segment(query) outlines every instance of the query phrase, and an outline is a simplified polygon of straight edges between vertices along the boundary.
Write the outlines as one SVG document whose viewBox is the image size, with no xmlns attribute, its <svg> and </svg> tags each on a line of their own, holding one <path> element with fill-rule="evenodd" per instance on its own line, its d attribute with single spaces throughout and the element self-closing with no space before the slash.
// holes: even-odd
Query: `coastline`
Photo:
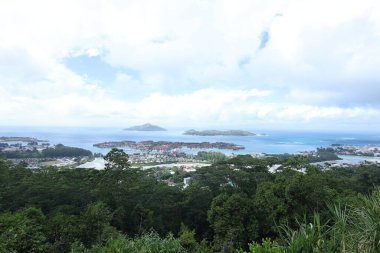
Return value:
<svg viewBox="0 0 380 253">
<path fill-rule="evenodd" d="M 230 150 L 221 150 L 226 154 L 254 154 L 265 153 L 282 154 L 286 153 L 293 154 L 298 154 L 304 151 L 313 150 L 319 147 L 326 147 L 332 144 L 337 143 L 344 145 L 362 146 L 370 144 L 380 145 L 380 133 L 367 133 L 369 134 L 357 133 L 305 132 L 291 131 L 264 131 L 260 129 L 260 132 L 265 132 L 268 136 L 196 136 L 182 135 L 184 129 L 178 129 L 161 132 L 131 132 L 118 128 L 88 127 L 10 127 L 0 126 L 0 136 L 27 136 L 34 137 L 41 140 L 47 140 L 52 145 L 61 143 L 68 146 L 84 148 L 95 153 L 100 153 L 104 154 L 108 153 L 110 149 L 101 149 L 93 146 L 93 144 L 102 142 L 106 140 L 111 141 L 129 140 L 138 142 L 147 140 L 158 141 L 162 140 L 174 142 L 225 142 L 234 143 L 245 147 L 245 149 L 236 151 Z M 194 152 L 200 151 L 195 149 L 191 150 L 184 149 L 185 151 Z M 127 153 L 134 153 L 136 150 L 129 149 Z"/>
</svg>

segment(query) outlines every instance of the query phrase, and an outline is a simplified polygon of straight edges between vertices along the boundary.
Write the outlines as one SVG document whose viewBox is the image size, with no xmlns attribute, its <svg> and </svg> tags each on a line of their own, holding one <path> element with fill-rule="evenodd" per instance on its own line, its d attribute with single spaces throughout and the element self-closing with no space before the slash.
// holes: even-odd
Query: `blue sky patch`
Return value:
<svg viewBox="0 0 380 253">
<path fill-rule="evenodd" d="M 90 57 L 86 55 L 80 55 L 82 56 L 71 57 L 65 58 L 63 61 L 64 65 L 77 74 L 82 76 L 86 76 L 89 80 L 96 81 L 101 82 L 99 83 L 105 84 L 114 82 L 118 73 L 124 73 L 136 78 L 138 75 L 137 71 L 131 69 L 116 67 L 111 66 L 104 61 L 101 56 Z"/>
<path fill-rule="evenodd" d="M 264 49 L 269 41 L 270 38 L 269 33 L 268 31 L 263 31 L 261 34 L 260 39 L 260 43 L 259 47 L 260 49 Z"/>
</svg>

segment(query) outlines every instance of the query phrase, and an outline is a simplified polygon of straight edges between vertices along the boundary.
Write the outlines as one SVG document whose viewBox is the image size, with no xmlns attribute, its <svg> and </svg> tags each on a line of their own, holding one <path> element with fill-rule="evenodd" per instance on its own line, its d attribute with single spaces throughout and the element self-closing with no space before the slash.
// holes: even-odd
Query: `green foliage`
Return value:
<svg viewBox="0 0 380 253">
<path fill-rule="evenodd" d="M 268 239 L 265 240 L 261 243 L 253 243 L 249 245 L 250 253 L 275 253 L 279 252 L 288 253 L 296 253 L 300 252 L 309 253 L 315 253 L 340 252 L 340 248 L 338 244 L 333 240 L 329 240 L 329 230 L 327 225 L 321 224 L 320 218 L 318 214 L 314 214 L 314 218 L 312 223 L 300 223 L 299 228 L 295 230 L 287 226 L 282 226 L 282 239 L 281 241 L 283 245 L 281 245 L 276 241 L 272 241 Z"/>
<path fill-rule="evenodd" d="M 179 240 L 182 246 L 186 249 L 190 251 L 194 251 L 196 249 L 197 245 L 197 243 L 195 237 L 195 231 L 193 230 L 189 230 L 189 228 L 185 225 L 182 223 L 181 222 L 181 227 L 179 235 Z"/>
<path fill-rule="evenodd" d="M 254 205 L 259 224 L 259 232 L 261 237 L 273 237 L 278 235 L 278 230 L 277 225 L 286 222 L 288 217 L 287 215 L 288 209 L 285 196 L 284 195 L 284 186 L 273 182 L 264 182 L 258 186 L 257 192 L 254 199 Z"/>
<path fill-rule="evenodd" d="M 41 211 L 41 210 L 33 208 L 27 208 L 14 213 L 8 213 L 10 212 L 0 214 L 0 250 L 3 252 L 46 252 L 46 238 L 43 232 L 43 224 L 45 220 L 45 217 Z"/>
<path fill-rule="evenodd" d="M 221 161 L 225 161 L 226 159 L 226 158 L 225 154 L 221 152 L 209 151 L 199 151 L 195 157 L 193 157 L 197 160 L 206 161 L 216 162 Z"/>
<path fill-rule="evenodd" d="M 262 243 L 256 243 L 254 242 L 249 244 L 249 252 L 254 253 L 283 253 L 284 251 L 284 247 L 280 246 L 276 241 L 271 241 L 271 240 L 267 238 L 263 240 Z M 246 253 L 245 251 L 241 250 L 239 250 L 238 253 Z"/>
<path fill-rule="evenodd" d="M 241 194 L 234 194 L 230 196 L 226 194 L 222 194 L 214 198 L 208 215 L 210 224 L 214 231 L 215 235 L 214 246 L 215 250 L 219 250 L 223 252 L 232 252 L 235 248 L 244 247 L 250 241 L 257 239 L 257 221 L 253 215 L 252 202 L 249 198 Z"/>
<path fill-rule="evenodd" d="M 283 229 L 283 237 L 286 244 L 285 252 L 293 253 L 298 252 L 322 253 L 327 252 L 339 252 L 339 245 L 334 242 L 333 240 L 329 240 L 328 233 L 329 232 L 327 224 L 321 224 L 320 216 L 318 214 L 314 214 L 313 223 L 304 223 L 300 224 L 298 230 L 294 230 L 286 225 Z"/>
<path fill-rule="evenodd" d="M 62 145 L 58 144 L 55 148 L 48 148 L 43 150 L 42 153 L 42 157 L 50 157 L 54 158 L 65 157 L 70 157 L 87 156 L 91 156 L 92 154 L 92 152 L 91 151 L 80 148 L 73 147 L 69 147 Z"/>
<path fill-rule="evenodd" d="M 88 253 L 92 252 L 101 253 L 109 253 L 111 252 L 124 253 L 178 253 L 187 252 L 181 245 L 179 240 L 170 235 L 164 238 L 160 238 L 156 233 L 148 233 L 133 239 L 120 235 L 111 238 L 106 242 L 104 246 L 96 246 L 89 250 L 84 247 L 80 244 L 74 244 L 71 253 Z"/>
<path fill-rule="evenodd" d="M 153 211 L 147 208 L 144 208 L 142 204 L 140 203 L 135 206 L 135 207 L 131 215 L 134 222 L 134 226 L 138 228 L 138 233 L 140 234 L 149 230 L 153 227 Z"/>
<path fill-rule="evenodd" d="M 308 156 L 302 155 L 291 155 L 293 156 L 289 156 L 289 158 L 282 164 L 285 166 L 293 168 L 300 168 L 304 166 L 309 164 L 310 162 L 310 160 Z"/>
<path fill-rule="evenodd" d="M 45 231 L 48 231 L 47 238 L 49 243 L 49 247 L 48 252 L 69 252 L 72 244 L 81 236 L 82 231 L 82 227 L 79 225 L 81 220 L 79 216 L 73 215 L 69 215 L 62 213 L 58 212 L 51 215 L 47 219 Z"/>
<path fill-rule="evenodd" d="M 128 162 L 129 156 L 121 149 L 116 148 L 112 148 L 112 149 L 104 158 L 104 159 L 106 162 L 106 169 L 121 170 L 122 170 L 126 169 L 130 167 L 130 163 Z"/>
<path fill-rule="evenodd" d="M 266 170 L 267 160 L 265 159 L 259 158 L 255 158 L 250 155 L 239 155 L 227 161 L 228 164 L 230 164 L 234 165 L 238 167 L 245 167 L 249 166 L 252 168 L 254 168 L 262 170 Z"/>
<path fill-rule="evenodd" d="M 90 246 L 95 243 L 101 243 L 103 237 L 103 233 L 108 226 L 111 219 L 111 214 L 108 208 L 105 204 L 101 202 L 97 202 L 89 205 L 87 209 L 81 216 L 81 228 L 82 232 L 81 240 L 86 246 Z"/>
<path fill-rule="evenodd" d="M 380 189 L 380 165 L 365 165 L 331 169 L 325 171 L 310 165 L 304 167 L 303 162 L 289 156 L 282 160 L 278 158 L 254 158 L 248 155 L 218 162 L 208 167 L 201 168 L 190 174 L 193 183 L 185 189 L 166 185 L 154 170 L 146 171 L 134 169 L 129 166 L 128 157 L 122 150 L 114 150 L 107 156 L 108 166 L 107 170 L 46 168 L 32 171 L 27 169 L 25 164 L 14 165 L 0 158 L 0 252 L 120 252 L 234 252 L 241 247 L 240 252 L 378 252 L 380 218 Z M 268 173 L 268 166 L 279 163 L 289 163 L 292 159 L 296 161 L 283 170 L 274 174 Z M 294 170 L 298 165 L 307 169 L 303 173 Z"/>
<path fill-rule="evenodd" d="M 351 209 L 351 212 L 348 214 L 350 218 L 350 226 L 348 229 L 350 230 L 349 235 L 351 240 L 356 244 L 351 246 L 361 252 L 380 252 L 380 188 L 376 188 L 370 196 L 360 196 L 361 204 Z"/>
<path fill-rule="evenodd" d="M 355 206 L 348 207 L 343 208 L 339 205 L 330 206 L 330 210 L 332 221 L 322 224 L 319 214 L 314 214 L 313 223 L 307 223 L 306 219 L 303 223 L 299 223 L 298 228 L 294 229 L 288 226 L 282 226 L 282 236 L 279 242 L 273 242 L 264 241 L 260 244 L 253 242 L 250 246 L 250 252 L 287 252 L 291 253 L 300 252 L 311 253 L 318 252 L 322 253 L 327 252 L 364 252 L 373 253 L 380 252 L 380 238 L 379 234 L 380 222 L 380 189 L 378 186 L 370 196 L 360 196 L 361 203 Z"/>
<path fill-rule="evenodd" d="M 197 239 L 202 241 L 202 238 L 210 238 L 211 231 L 210 229 L 210 225 L 207 219 L 207 212 L 211 205 L 213 198 L 213 194 L 208 188 L 204 187 L 200 187 L 194 184 L 192 184 L 184 190 L 185 196 L 184 207 L 183 222 L 189 226 L 190 228 L 195 230 Z"/>
<path fill-rule="evenodd" d="M 310 162 L 317 162 L 328 161 L 341 160 L 337 154 L 335 153 L 334 149 L 330 148 L 318 148 L 316 154 L 312 156 L 309 156 Z"/>
<path fill-rule="evenodd" d="M 194 173 L 193 177 L 200 187 L 206 187 L 210 189 L 215 197 L 216 196 L 225 191 L 234 192 L 242 192 L 250 196 L 254 195 L 258 184 L 271 179 L 271 175 L 269 174 L 267 166 L 269 165 L 269 160 L 254 158 L 249 155 L 240 155 L 225 162 L 220 162 L 208 167 L 204 167 L 199 169 Z"/>
<path fill-rule="evenodd" d="M 0 152 L 0 154 L 9 159 L 13 159 L 34 158 L 52 158 L 73 157 L 88 156 L 92 156 L 92 152 L 88 150 L 80 148 L 72 147 L 65 146 L 61 144 L 59 144 L 54 147 L 47 148 L 40 152 L 36 150 L 32 151 L 28 150 L 29 151 L 18 151 L 4 152 Z"/>
</svg>

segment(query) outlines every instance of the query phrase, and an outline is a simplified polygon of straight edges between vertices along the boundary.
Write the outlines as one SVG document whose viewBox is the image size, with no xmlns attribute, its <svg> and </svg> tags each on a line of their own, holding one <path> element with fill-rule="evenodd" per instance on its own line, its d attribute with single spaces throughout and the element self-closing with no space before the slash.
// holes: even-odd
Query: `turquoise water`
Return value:
<svg viewBox="0 0 380 253">
<path fill-rule="evenodd" d="M 296 153 L 307 150 L 313 150 L 319 147 L 328 146 L 332 144 L 355 145 L 380 145 L 380 133 L 352 133 L 314 132 L 271 131 L 256 131 L 251 128 L 251 132 L 264 133 L 268 135 L 264 136 L 189 136 L 181 134 L 187 129 L 170 130 L 163 132 L 139 132 L 127 131 L 117 128 L 99 128 L 69 127 L 0 127 L 0 136 L 16 136 L 33 137 L 49 141 L 52 144 L 63 144 L 69 146 L 79 147 L 91 150 L 91 151 L 106 154 L 109 150 L 93 147 L 93 144 L 108 141 L 119 141 L 124 140 L 141 141 L 145 140 L 162 141 L 201 142 L 205 141 L 212 142 L 229 142 L 244 146 L 244 150 L 237 151 L 223 150 L 226 153 L 244 154 L 249 153 Z M 198 150 L 193 150 L 190 152 L 195 152 Z"/>
</svg>

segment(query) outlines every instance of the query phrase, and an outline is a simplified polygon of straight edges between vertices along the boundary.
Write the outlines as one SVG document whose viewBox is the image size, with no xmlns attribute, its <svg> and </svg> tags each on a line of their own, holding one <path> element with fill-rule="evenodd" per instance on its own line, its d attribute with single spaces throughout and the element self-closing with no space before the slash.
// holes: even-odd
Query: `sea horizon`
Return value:
<svg viewBox="0 0 380 253">
<path fill-rule="evenodd" d="M 191 128 L 181 128 L 169 129 L 166 131 L 127 131 L 122 128 L 112 127 L 58 127 L 12 126 L 0 126 L 0 136 L 32 137 L 48 141 L 51 145 L 60 144 L 88 149 L 94 153 L 107 153 L 110 149 L 103 149 L 92 146 L 95 144 L 110 141 L 121 141 L 125 140 L 136 141 L 145 141 L 149 140 L 156 141 L 187 142 L 225 142 L 237 144 L 245 147 L 245 149 L 236 151 L 228 150 L 216 150 L 228 154 L 256 154 L 260 153 L 273 154 L 277 154 L 288 153 L 293 154 L 313 150 L 319 147 L 327 147 L 333 144 L 337 144 L 355 146 L 376 145 L 380 145 L 380 133 L 374 132 L 343 132 L 306 130 L 302 131 L 298 130 L 268 130 L 240 129 L 253 132 L 260 135 L 252 136 L 199 136 L 183 135 L 183 132 Z M 186 150 L 187 152 L 195 153 L 199 150 Z M 136 150 L 130 150 L 126 149 L 127 152 L 136 152 Z"/>
</svg>

